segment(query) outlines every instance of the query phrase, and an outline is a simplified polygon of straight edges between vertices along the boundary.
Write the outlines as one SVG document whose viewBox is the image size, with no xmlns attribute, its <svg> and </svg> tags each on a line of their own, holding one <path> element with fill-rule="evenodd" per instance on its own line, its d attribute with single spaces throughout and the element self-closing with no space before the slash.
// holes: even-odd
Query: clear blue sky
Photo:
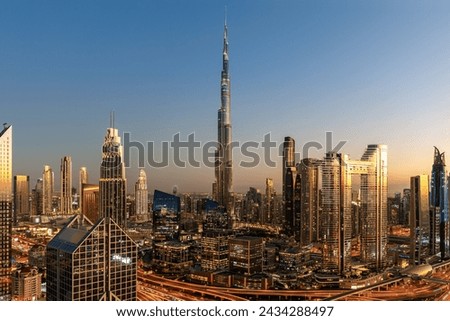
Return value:
<svg viewBox="0 0 450 321">
<path fill-rule="evenodd" d="M 449 151 L 450 102 L 450 1 L 302 1 L 298 0 L 260 1 L 116 1 L 110 0 L 44 1 L 0 1 L 0 121 L 14 124 L 14 174 L 30 174 L 33 186 L 45 163 L 54 168 L 58 180 L 60 157 L 72 154 L 76 186 L 79 166 L 87 166 L 92 182 L 98 179 L 102 143 L 111 110 L 116 111 L 116 127 L 122 132 L 130 132 L 133 140 L 162 142 L 171 138 L 178 131 L 183 139 L 192 132 L 203 142 L 216 139 L 219 96 L 224 6 L 228 8 L 232 102 L 233 139 L 242 142 L 250 140 L 260 141 L 267 131 L 280 143 L 285 135 L 294 137 L 299 147 L 312 140 L 325 144 L 325 131 L 333 131 L 335 140 L 347 140 L 342 151 L 356 159 L 361 156 L 367 143 L 383 143 L 389 146 L 390 193 L 409 185 L 409 176 L 430 172 L 434 145 Z M 164 169 L 147 168 L 150 189 L 170 190 L 177 184 L 180 191 L 209 191 L 215 174 L 211 168 L 181 169 L 172 166 Z M 252 169 L 238 168 L 236 155 L 234 183 L 236 191 L 245 191 L 250 185 L 262 188 L 265 177 L 273 177 L 279 191 L 281 169 L 262 166 Z M 126 172 L 130 183 L 134 183 L 139 169 L 134 166 Z"/>
</svg>

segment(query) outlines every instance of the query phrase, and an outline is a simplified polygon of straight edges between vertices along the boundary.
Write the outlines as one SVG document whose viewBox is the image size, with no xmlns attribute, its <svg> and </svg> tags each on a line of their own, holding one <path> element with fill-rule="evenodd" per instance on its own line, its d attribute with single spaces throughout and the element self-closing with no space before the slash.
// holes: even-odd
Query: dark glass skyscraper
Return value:
<svg viewBox="0 0 450 321">
<path fill-rule="evenodd" d="M 295 224 L 294 205 L 294 193 L 296 173 L 295 160 L 295 140 L 290 137 L 285 137 L 283 145 L 282 189 L 283 195 L 283 209 L 284 213 L 283 222 L 283 227 L 287 235 L 292 236 L 294 235 Z"/>
<path fill-rule="evenodd" d="M 223 51 L 223 66 L 221 74 L 221 106 L 218 111 L 218 143 L 216 153 L 215 165 L 216 187 L 216 194 L 214 196 L 219 205 L 224 206 L 229 214 L 233 216 L 233 201 L 232 197 L 233 189 L 232 164 L 232 147 L 231 149 L 232 136 L 231 117 L 230 113 L 231 109 L 230 102 L 231 97 L 230 88 L 229 66 L 227 26 L 225 22 L 224 28 Z"/>
<path fill-rule="evenodd" d="M 179 226 L 180 220 L 181 202 L 179 197 L 175 195 L 166 193 L 155 189 L 152 208 L 153 212 L 153 228 L 156 240 L 161 241 L 176 239 L 178 238 Z"/>
<path fill-rule="evenodd" d="M 107 130 L 102 150 L 102 161 L 100 169 L 100 179 L 99 183 L 100 203 L 99 212 L 102 217 L 109 217 L 115 221 L 118 225 L 122 227 L 126 226 L 126 186 L 125 167 L 123 161 L 123 153 L 120 136 L 119 137 L 118 129 L 113 128 L 114 126 L 112 117 L 111 126 Z"/>
<path fill-rule="evenodd" d="M 434 154 L 434 161 L 431 174 L 430 195 L 431 232 L 430 230 L 431 237 L 430 242 L 431 250 L 431 254 L 441 253 L 441 258 L 448 256 L 449 247 L 448 243 L 449 239 L 448 234 L 448 201 L 445 166 L 445 158 L 444 153 L 441 153 L 438 148 L 435 147 Z"/>
</svg>

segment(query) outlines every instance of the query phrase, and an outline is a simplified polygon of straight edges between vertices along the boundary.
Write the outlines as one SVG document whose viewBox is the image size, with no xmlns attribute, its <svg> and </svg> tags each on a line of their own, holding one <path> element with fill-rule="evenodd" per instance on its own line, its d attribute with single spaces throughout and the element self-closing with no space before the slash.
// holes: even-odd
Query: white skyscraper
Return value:
<svg viewBox="0 0 450 321">
<path fill-rule="evenodd" d="M 148 196 L 147 179 L 145 171 L 140 168 L 139 177 L 135 185 L 135 193 L 136 211 L 137 221 L 148 221 Z"/>
</svg>

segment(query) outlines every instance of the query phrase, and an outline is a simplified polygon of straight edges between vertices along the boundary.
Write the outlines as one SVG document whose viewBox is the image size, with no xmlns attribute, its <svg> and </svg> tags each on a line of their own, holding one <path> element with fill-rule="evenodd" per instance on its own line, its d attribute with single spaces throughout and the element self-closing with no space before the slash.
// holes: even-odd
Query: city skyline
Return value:
<svg viewBox="0 0 450 321">
<path fill-rule="evenodd" d="M 154 141 L 157 146 L 179 132 L 183 141 L 192 133 L 202 142 L 216 140 L 215 117 L 221 102 L 218 98 L 224 5 L 228 7 L 228 21 L 233 89 L 233 135 L 236 141 L 261 141 L 268 131 L 280 145 L 286 135 L 296 140 L 298 149 L 310 140 L 325 144 L 325 132 L 332 131 L 335 144 L 341 140 L 347 141 L 341 151 L 355 159 L 366 144 L 381 143 L 389 145 L 389 193 L 399 192 L 409 186 L 409 177 L 430 172 L 434 144 L 443 152 L 448 151 L 447 127 L 449 94 L 445 85 L 450 79 L 450 37 L 442 30 L 450 30 L 444 11 L 448 4 L 435 2 L 431 5 L 405 2 L 365 4 L 349 1 L 349 9 L 329 2 L 322 4 L 288 1 L 278 4 L 273 1 L 212 3 L 197 1 L 186 3 L 138 2 L 132 5 L 119 1 L 101 2 L 58 5 L 54 1 L 40 6 L 26 2 L 6 5 L 0 31 L 5 37 L 5 52 L 0 54 L 7 68 L 1 76 L 3 120 L 15 126 L 14 160 L 13 175 L 30 175 L 31 187 L 41 177 L 44 164 L 57 170 L 61 156 L 72 155 L 74 172 L 85 165 L 93 182 L 99 178 L 101 140 L 110 110 L 115 110 L 117 127 L 121 133 L 128 132 L 133 141 Z M 162 169 L 146 168 L 149 190 L 159 189 L 170 191 L 175 184 L 180 192 L 210 192 L 214 177 L 214 168 L 178 168 L 170 166 Z M 234 190 L 242 193 L 251 185 L 263 190 L 266 176 L 274 178 L 274 190 L 281 191 L 281 158 L 277 159 L 277 167 L 240 168 L 235 157 Z M 139 170 L 135 164 L 127 169 L 129 185 L 136 181 Z M 322 159 L 326 153 L 323 149 L 312 156 Z"/>
</svg>

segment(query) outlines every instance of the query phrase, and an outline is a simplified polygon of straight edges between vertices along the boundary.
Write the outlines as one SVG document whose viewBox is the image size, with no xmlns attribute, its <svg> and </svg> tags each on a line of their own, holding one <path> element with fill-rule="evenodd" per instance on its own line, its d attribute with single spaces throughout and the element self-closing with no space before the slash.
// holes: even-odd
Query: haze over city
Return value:
<svg viewBox="0 0 450 321">
<path fill-rule="evenodd" d="M 224 9 L 226 5 L 230 44 L 231 108 L 234 142 L 261 141 L 268 132 L 281 145 L 284 135 L 295 138 L 299 151 L 306 142 L 316 141 L 325 146 L 325 132 L 332 132 L 334 145 L 341 141 L 347 141 L 341 151 L 354 159 L 360 158 L 367 144 L 381 143 L 389 146 L 389 193 L 397 192 L 409 186 L 409 176 L 430 172 L 433 159 L 433 144 L 443 151 L 450 149 L 448 138 L 450 63 L 450 22 L 447 15 L 450 4 L 443 1 L 428 3 L 416 1 L 379 1 L 375 3 L 316 1 L 135 1 L 107 1 L 47 2 L 15 1 L 3 3 L 0 15 L 1 62 L 0 87 L 2 119 L 14 125 L 14 174 L 30 174 L 32 183 L 42 176 L 43 165 L 48 164 L 57 169 L 62 155 L 72 155 L 74 169 L 86 166 L 93 181 L 98 178 L 102 144 L 111 109 L 116 113 L 115 127 L 122 133 L 127 131 L 133 141 L 154 141 L 156 148 L 179 132 L 182 141 L 192 132 L 200 142 L 217 141 L 217 110 L 220 105 L 220 71 Z M 213 167 L 179 168 L 173 165 L 166 168 L 147 168 L 149 191 L 155 188 L 170 191 L 175 184 L 181 192 L 200 191 L 210 192 L 214 176 Z M 281 158 L 272 158 L 278 162 L 278 167 L 239 168 L 240 154 L 234 157 L 234 190 L 243 193 L 250 185 L 263 189 L 265 177 L 274 177 L 276 191 L 281 189 Z M 127 172 L 128 182 L 135 182 L 139 171 L 135 161 Z M 322 159 L 326 150 L 320 150 L 311 155 Z"/>
</svg>

